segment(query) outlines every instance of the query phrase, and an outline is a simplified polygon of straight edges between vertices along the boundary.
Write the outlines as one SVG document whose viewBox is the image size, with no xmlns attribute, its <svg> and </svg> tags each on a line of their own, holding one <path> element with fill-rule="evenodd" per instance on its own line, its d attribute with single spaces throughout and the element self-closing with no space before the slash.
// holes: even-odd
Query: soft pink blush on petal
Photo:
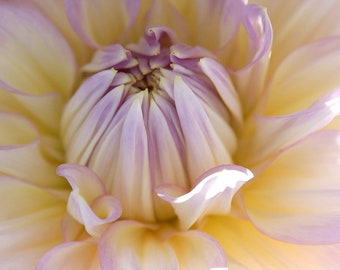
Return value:
<svg viewBox="0 0 340 270">
<path fill-rule="evenodd" d="M 121 214 L 121 207 L 119 201 L 112 196 L 105 193 L 105 189 L 99 178 L 89 169 L 83 166 L 72 164 L 65 164 L 58 167 L 58 174 L 67 178 L 73 190 L 70 194 L 67 207 L 68 211 L 72 216 L 72 217 L 85 226 L 88 233 L 94 237 L 99 237 L 109 224 L 119 218 Z"/>
<path fill-rule="evenodd" d="M 231 202 L 235 193 L 253 176 L 251 172 L 245 168 L 234 165 L 221 165 L 210 170 L 200 177 L 195 185 L 190 192 L 183 194 L 183 191 L 178 186 L 166 185 L 158 187 L 157 192 L 158 196 L 171 204 L 179 220 L 180 225 L 183 230 L 188 229 L 197 221 L 207 215 L 212 214 L 224 215 L 230 213 Z"/>
<path fill-rule="evenodd" d="M 227 255 L 228 268 L 231 270 L 242 270 L 246 269 L 251 270 L 289 270 L 306 269 L 311 270 L 338 269 L 340 262 L 340 245 L 298 245 L 279 241 L 269 237 L 256 229 L 250 221 L 242 219 L 234 219 L 230 217 L 214 216 L 208 218 L 203 230 L 219 240 Z"/>
<path fill-rule="evenodd" d="M 194 269 L 203 270 L 226 266 L 225 255 L 223 251 L 217 242 L 205 233 L 194 231 L 188 231 L 179 233 L 174 231 L 170 228 L 147 225 L 132 221 L 122 221 L 112 224 L 101 238 L 99 244 L 99 256 L 101 265 L 103 270 L 126 269 L 148 269 L 152 270 L 165 269 Z"/>
<path fill-rule="evenodd" d="M 332 244 L 340 242 L 340 168 L 339 164 L 340 140 L 340 131 L 324 130 L 313 134 L 283 152 L 278 158 L 243 191 L 246 209 L 251 220 L 262 232 L 274 238 L 284 241 L 301 244 Z"/>
<path fill-rule="evenodd" d="M 267 158 L 273 157 L 286 148 L 300 140 L 306 136 L 324 127 L 332 121 L 340 112 L 340 89 L 336 89 L 327 94 L 307 109 L 291 114 L 279 116 L 256 116 L 256 129 L 253 136 L 240 142 L 240 148 L 235 159 L 238 162 L 247 166 L 253 166 Z"/>
<path fill-rule="evenodd" d="M 268 15 L 263 8 L 253 5 L 247 5 L 243 11 L 242 24 L 238 33 L 231 42 L 226 45 L 226 47 L 221 49 L 218 55 L 220 60 L 227 69 L 234 82 L 239 94 L 243 109 L 243 114 L 248 115 L 255 107 L 258 101 L 262 96 L 271 52 L 271 48 L 273 37 L 273 33 Z M 244 35 L 244 30 L 246 31 L 247 35 Z M 243 45 L 247 42 L 247 46 Z"/>
<path fill-rule="evenodd" d="M 39 261 L 34 270 L 96 270 L 101 270 L 97 254 L 97 244 L 93 242 L 83 241 L 81 242 L 70 242 L 62 244 L 48 251 Z"/>
</svg>

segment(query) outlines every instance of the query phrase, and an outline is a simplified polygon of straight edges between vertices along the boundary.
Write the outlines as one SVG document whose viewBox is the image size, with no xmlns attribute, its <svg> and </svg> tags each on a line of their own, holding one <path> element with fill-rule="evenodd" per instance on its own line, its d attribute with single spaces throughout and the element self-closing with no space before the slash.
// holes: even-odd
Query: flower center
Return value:
<svg viewBox="0 0 340 270">
<path fill-rule="evenodd" d="M 218 165 L 232 163 L 232 155 L 236 148 L 236 138 L 234 127 L 241 118 L 241 111 L 236 93 L 224 68 L 214 60 L 212 54 L 199 47 L 191 47 L 177 43 L 174 35 L 165 27 L 148 28 L 145 35 L 137 44 L 130 44 L 124 47 L 118 43 L 97 51 L 90 63 L 84 66 L 84 71 L 90 75 L 79 88 L 66 106 L 62 121 L 62 134 L 68 163 L 75 163 L 88 166 L 100 177 L 109 193 L 119 199 L 123 209 L 122 218 L 151 222 L 172 219 L 175 215 L 171 207 L 156 195 L 155 189 L 161 185 L 175 185 L 179 191 L 189 191 L 199 176 L 207 170 Z"/>
</svg>

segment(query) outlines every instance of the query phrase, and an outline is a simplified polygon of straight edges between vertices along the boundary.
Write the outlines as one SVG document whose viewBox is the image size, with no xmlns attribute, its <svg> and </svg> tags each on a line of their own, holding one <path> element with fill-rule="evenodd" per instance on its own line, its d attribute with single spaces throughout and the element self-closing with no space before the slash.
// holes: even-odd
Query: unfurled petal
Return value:
<svg viewBox="0 0 340 270">
<path fill-rule="evenodd" d="M 72 217 L 85 226 L 88 233 L 95 237 L 99 237 L 109 224 L 119 218 L 121 214 L 121 207 L 119 201 L 112 196 L 106 194 L 104 185 L 96 175 L 89 169 L 80 165 L 70 164 L 64 164 L 58 167 L 58 174 L 67 178 L 73 190 L 70 194 L 67 207 L 69 212 Z"/>
<path fill-rule="evenodd" d="M 264 233 L 279 240 L 301 244 L 330 244 L 340 242 L 340 168 L 339 164 L 340 138 L 340 131 L 324 130 L 311 135 L 285 151 L 250 184 L 244 191 L 245 206 L 252 221 Z"/>
<path fill-rule="evenodd" d="M 253 165 L 264 160 L 266 158 L 273 157 L 285 148 L 295 143 L 306 136 L 324 127 L 332 121 L 340 112 L 340 89 L 336 89 L 323 97 L 310 107 L 307 109 L 296 113 L 279 116 L 256 116 L 256 127 L 255 134 L 250 138 L 245 140 L 238 153 L 236 159 L 239 163 L 242 159 L 242 164 L 248 164 L 244 166 Z"/>
<path fill-rule="evenodd" d="M 336 36 L 340 34 L 340 25 L 336 23 L 338 19 L 338 15 L 340 11 L 340 2 L 336 0 L 331 0 L 325 1 L 321 6 L 319 0 L 299 1 L 292 1 L 278 0 L 274 1 L 270 0 L 250 0 L 249 2 L 261 5 L 267 8 L 275 34 L 273 46 L 273 53 L 271 59 L 271 68 L 273 72 L 280 63 L 289 53 L 302 46 L 313 41 L 327 37 Z"/>
<path fill-rule="evenodd" d="M 5 82 L 12 87 L 29 94 L 35 94 L 37 95 L 59 91 L 64 98 L 69 96 L 73 86 L 76 74 L 76 66 L 73 54 L 66 40 L 50 22 L 41 14 L 37 10 L 7 1 L 1 1 L 0 6 L 0 80 Z"/>
<path fill-rule="evenodd" d="M 89 45 L 93 47 L 98 47 L 112 44 L 125 32 L 131 27 L 138 13 L 140 2 L 139 0 L 126 0 L 122 1 L 114 0 L 109 1 L 103 0 L 95 1 L 87 0 L 83 1 L 77 0 L 66 0 L 65 3 L 66 12 L 70 22 L 76 33 Z"/>
<path fill-rule="evenodd" d="M 230 213 L 231 203 L 234 195 L 253 175 L 249 170 L 235 165 L 223 165 L 210 170 L 200 177 L 195 185 L 190 192 L 183 194 L 182 190 L 175 186 L 160 186 L 157 190 L 158 195 L 164 200 L 169 202 L 172 206 L 179 220 L 182 229 L 188 229 L 197 221 L 210 214 L 224 215 Z"/>
<path fill-rule="evenodd" d="M 10 113 L 0 112 L 0 120 L 1 124 L 0 135 L 0 173 L 16 177 L 37 185 L 48 188 L 57 188 L 66 187 L 64 181 L 55 175 L 55 165 L 47 159 L 41 149 L 41 144 L 37 129 L 25 118 L 19 115 Z"/>
<path fill-rule="evenodd" d="M 203 270 L 226 266 L 225 256 L 218 243 L 207 235 L 201 232 L 193 231 L 178 233 L 174 231 L 169 227 L 162 227 L 145 225 L 131 221 L 121 221 L 112 225 L 104 234 L 99 243 L 99 255 L 101 266 L 103 270 L 124 269 L 148 269 L 152 270 L 165 269 L 194 269 Z"/>
<path fill-rule="evenodd" d="M 59 123 L 61 116 L 63 101 L 60 94 L 56 92 L 45 94 L 38 95 L 32 94 L 27 94 L 11 87 L 3 81 L 0 81 L 0 110 L 15 112 L 24 115 L 28 116 L 35 124 L 41 133 L 57 133 L 59 130 L 59 126 L 55 123 Z"/>
<path fill-rule="evenodd" d="M 65 203 L 37 187 L 23 182 L 11 177 L 0 176 L 0 194 L 2 207 L 0 213 L 0 269 L 32 269 L 40 256 L 49 249 L 62 241 L 60 226 L 60 222 L 62 217 L 65 212 Z"/>
<path fill-rule="evenodd" d="M 252 223 L 246 220 L 236 219 L 228 217 L 219 217 L 215 216 L 208 219 L 203 230 L 219 240 L 227 255 L 228 263 L 231 258 L 236 267 L 234 268 L 228 264 L 229 269 L 248 269 L 254 270 L 273 269 L 277 270 L 314 269 L 336 269 L 340 264 L 340 245 L 296 245 L 275 240 L 267 236 L 255 228 Z"/>
<path fill-rule="evenodd" d="M 34 270 L 59 270 L 63 269 L 68 270 L 76 270 L 80 269 L 93 270 L 101 270 L 97 254 L 97 244 L 93 242 L 87 241 L 83 241 L 81 242 L 71 242 L 62 244 L 48 251 L 39 261 Z"/>
<path fill-rule="evenodd" d="M 290 113 L 305 108 L 314 101 L 320 98 L 327 92 L 340 86 L 340 82 L 338 72 L 340 69 L 340 38 L 336 37 L 329 38 L 320 40 L 306 45 L 296 50 L 282 61 L 275 72 L 267 91 L 268 98 L 266 101 L 264 111 L 266 115 L 274 115 Z"/>
</svg>

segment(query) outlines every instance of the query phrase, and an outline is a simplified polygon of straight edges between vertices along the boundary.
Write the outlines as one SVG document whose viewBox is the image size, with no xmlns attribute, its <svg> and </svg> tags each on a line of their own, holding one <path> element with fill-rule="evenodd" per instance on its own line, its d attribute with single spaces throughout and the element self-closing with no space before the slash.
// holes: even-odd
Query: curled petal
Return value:
<svg viewBox="0 0 340 270">
<path fill-rule="evenodd" d="M 84 242 L 70 242 L 62 244 L 48 251 L 39 261 L 35 269 L 36 270 L 44 270 L 48 269 L 52 270 L 67 269 L 75 269 L 99 270 L 100 266 L 97 254 L 97 243 L 82 241 Z"/>
<path fill-rule="evenodd" d="M 234 165 L 223 165 L 210 170 L 200 177 L 195 185 L 190 192 L 182 195 L 178 194 L 180 190 L 175 186 L 160 186 L 157 190 L 157 195 L 164 200 L 170 202 L 180 221 L 180 225 L 184 230 L 189 228 L 198 220 L 209 214 L 216 214 L 221 215 L 228 214 L 230 210 L 232 200 L 234 195 L 247 181 L 253 177 L 252 173 L 245 168 Z"/>
<path fill-rule="evenodd" d="M 267 8 L 275 35 L 275 38 L 273 44 L 273 53 L 271 59 L 271 67 L 272 71 L 275 71 L 276 67 L 282 62 L 284 58 L 297 48 L 299 48 L 304 45 L 322 38 L 338 36 L 340 33 L 340 26 L 336 23 L 340 9 L 340 2 L 336 0 L 330 0 L 326 2 L 321 6 L 319 0 L 299 1 L 292 1 L 288 2 L 284 0 L 270 1 L 272 0 L 250 0 L 249 2 L 260 5 Z"/>
<path fill-rule="evenodd" d="M 108 1 L 104 0 L 95 1 L 95 2 L 88 0 L 83 1 L 79 0 L 65 0 L 65 8 L 70 22 L 76 33 L 89 45 L 95 48 L 108 45 L 113 43 L 131 27 L 139 11 L 140 1 L 130 0 L 119 1 L 117 0 Z"/>
<path fill-rule="evenodd" d="M 148 269 L 152 270 L 163 269 L 209 269 L 226 266 L 225 256 L 218 243 L 213 239 L 204 233 L 195 231 L 189 231 L 181 233 L 177 233 L 169 228 L 162 228 L 154 227 L 131 221 L 121 221 L 112 225 L 104 234 L 99 243 L 99 259 L 103 270 L 124 269 Z"/>
<path fill-rule="evenodd" d="M 283 241 L 301 244 L 327 244 L 340 243 L 340 181 L 339 177 L 340 173 L 339 159 L 340 145 L 340 131 L 325 130 L 313 134 L 286 150 L 251 183 L 243 192 L 246 209 L 251 220 L 261 231 L 272 237 Z"/>
<path fill-rule="evenodd" d="M 228 69 L 234 82 L 243 105 L 243 114 L 246 115 L 252 110 L 261 96 L 263 90 L 268 68 L 269 60 L 271 53 L 271 48 L 273 37 L 273 33 L 270 21 L 265 9 L 255 5 L 247 5 L 243 12 L 242 25 L 239 29 L 238 33 L 234 38 L 220 53 L 219 57 Z M 243 45 L 248 43 L 248 47 Z"/>
<path fill-rule="evenodd" d="M 105 195 L 105 189 L 99 178 L 88 168 L 78 165 L 64 164 L 58 167 L 58 174 L 67 178 L 70 183 L 73 190 L 70 194 L 67 207 L 70 214 L 79 222 L 84 225 L 88 233 L 95 237 L 100 236 L 107 226 L 108 224 L 118 219 L 121 214 L 121 207 L 119 201 L 112 196 L 108 195 Z"/>
<path fill-rule="evenodd" d="M 264 160 L 266 158 L 275 156 L 277 154 L 285 148 L 295 143 L 309 134 L 322 128 L 331 122 L 340 112 L 340 89 L 337 89 L 329 93 L 319 100 L 309 108 L 296 113 L 279 116 L 256 116 L 256 128 L 255 133 L 249 140 L 245 140 L 241 146 L 236 160 L 242 160 L 243 164 L 253 165 Z"/>
</svg>

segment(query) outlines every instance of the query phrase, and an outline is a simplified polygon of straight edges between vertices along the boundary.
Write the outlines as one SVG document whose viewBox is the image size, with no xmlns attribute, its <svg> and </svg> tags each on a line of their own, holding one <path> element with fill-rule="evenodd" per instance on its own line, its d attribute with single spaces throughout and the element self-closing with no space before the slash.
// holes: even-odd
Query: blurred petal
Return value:
<svg viewBox="0 0 340 270">
<path fill-rule="evenodd" d="M 99 256 L 101 264 L 103 270 L 118 269 L 170 269 L 195 269 L 202 270 L 226 266 L 224 254 L 217 242 L 204 233 L 192 231 L 177 233 L 169 228 L 155 227 L 131 221 L 120 221 L 112 225 L 104 234 L 99 243 Z"/>
<path fill-rule="evenodd" d="M 80 269 L 93 270 L 101 270 L 97 254 L 97 244 L 93 242 L 82 241 L 84 242 L 71 242 L 62 244 L 48 251 L 39 261 L 35 269 L 36 270 L 62 270 L 60 269 L 69 270 L 76 270 Z"/>
<path fill-rule="evenodd" d="M 122 1 L 114 0 L 100 0 L 96 1 L 86 0 L 65 0 L 65 8 L 70 22 L 76 33 L 89 45 L 95 48 L 112 44 L 123 34 L 131 27 L 138 13 L 140 4 L 140 0 L 126 0 Z"/>
<path fill-rule="evenodd" d="M 26 119 L 19 115 L 10 113 L 0 112 L 0 120 L 1 124 L 0 135 L 0 173 L 16 177 L 37 185 L 48 188 L 57 188 L 66 187 L 66 183 L 55 174 L 55 165 L 45 157 L 41 149 L 41 145 L 36 128 Z"/>
<path fill-rule="evenodd" d="M 88 233 L 95 237 L 99 237 L 106 228 L 107 228 L 108 224 L 118 219 L 121 214 L 121 207 L 119 201 L 110 195 L 106 195 L 104 186 L 98 177 L 88 168 L 74 164 L 64 164 L 59 166 L 57 171 L 59 175 L 66 177 L 72 187 L 73 190 L 70 194 L 67 207 L 68 211 L 72 216 L 72 217 L 85 226 Z"/>
<path fill-rule="evenodd" d="M 327 94 L 307 109 L 291 114 L 279 116 L 256 116 L 256 128 L 255 133 L 248 141 L 244 141 L 240 149 L 236 158 L 237 162 L 242 162 L 242 166 L 252 166 L 257 163 L 262 161 L 266 158 L 273 157 L 285 148 L 295 143 L 306 136 L 322 128 L 331 122 L 340 112 L 340 89 L 337 89 Z"/>
<path fill-rule="evenodd" d="M 266 102 L 265 113 L 273 115 L 284 114 L 303 109 L 329 91 L 340 86 L 340 79 L 338 75 L 340 68 L 340 37 L 332 37 L 308 44 L 296 50 L 283 60 L 275 72 L 268 89 L 268 99 Z"/>
<path fill-rule="evenodd" d="M 340 264 L 340 245 L 296 245 L 275 240 L 258 231 L 249 221 L 238 219 L 233 219 L 229 217 L 216 217 L 208 218 L 203 230 L 216 238 L 223 247 L 227 255 L 227 262 L 231 259 L 235 265 L 235 268 L 227 266 L 231 270 L 235 269 L 237 270 L 242 269 L 261 270 L 266 269 L 285 270 L 308 269 L 337 269 Z"/>
<path fill-rule="evenodd" d="M 221 166 L 211 169 L 203 175 L 197 180 L 197 184 L 193 187 L 191 191 L 185 194 L 177 187 L 168 185 L 160 186 L 157 190 L 157 194 L 164 200 L 170 202 L 176 213 L 180 223 L 181 228 L 185 230 L 189 228 L 198 220 L 209 214 L 215 214 L 224 215 L 230 213 L 231 203 L 234 195 L 253 175 L 249 170 L 235 165 L 221 165 Z"/>
<path fill-rule="evenodd" d="M 9 111 L 20 113 L 31 118 L 42 133 L 49 133 L 47 132 L 57 133 L 59 130 L 59 125 L 60 117 L 62 110 L 63 102 L 61 97 L 59 93 L 55 92 L 51 93 L 38 95 L 32 94 L 27 94 L 23 92 L 13 88 L 1 81 L 0 82 L 0 110 L 4 110 Z"/>
<path fill-rule="evenodd" d="M 76 72 L 76 66 L 73 54 L 67 42 L 54 26 L 44 17 L 37 10 L 7 1 L 1 1 L 0 6 L 0 60 L 0 81 L 4 81 L 12 87 L 29 94 L 43 94 L 58 91 L 65 97 L 69 96 L 74 83 Z"/>
<path fill-rule="evenodd" d="M 243 192 L 246 208 L 251 219 L 258 228 L 266 234 L 279 240 L 302 244 L 331 244 L 340 242 L 340 168 L 339 164 L 340 154 L 340 132 L 327 130 L 315 133 L 285 151 L 252 182 L 247 187 Z"/>
<path fill-rule="evenodd" d="M 34 186 L 9 177 L 0 176 L 0 195 L 1 199 L 0 224 L 0 269 L 32 269 L 41 255 L 56 244 L 62 241 L 60 226 L 60 222 L 65 210 L 65 203 L 47 193 L 41 189 Z"/>
<path fill-rule="evenodd" d="M 301 1 L 269 0 L 250 0 L 250 2 L 262 5 L 268 9 L 268 13 L 272 23 L 275 34 L 275 37 L 273 45 L 273 52 L 271 60 L 271 66 L 273 71 L 287 55 L 296 49 L 310 42 L 327 37 L 340 35 L 340 26 L 338 23 L 338 15 L 340 11 L 340 2 L 336 0 L 332 0 L 324 1 L 321 6 L 318 0 Z"/>
<path fill-rule="evenodd" d="M 192 40 L 192 36 L 190 32 L 187 24 L 184 17 L 167 1 L 161 0 L 153 0 L 149 7 L 144 19 L 146 27 L 158 25 L 166 26 L 168 28 L 173 30 L 181 41 L 187 44 Z"/>
</svg>

